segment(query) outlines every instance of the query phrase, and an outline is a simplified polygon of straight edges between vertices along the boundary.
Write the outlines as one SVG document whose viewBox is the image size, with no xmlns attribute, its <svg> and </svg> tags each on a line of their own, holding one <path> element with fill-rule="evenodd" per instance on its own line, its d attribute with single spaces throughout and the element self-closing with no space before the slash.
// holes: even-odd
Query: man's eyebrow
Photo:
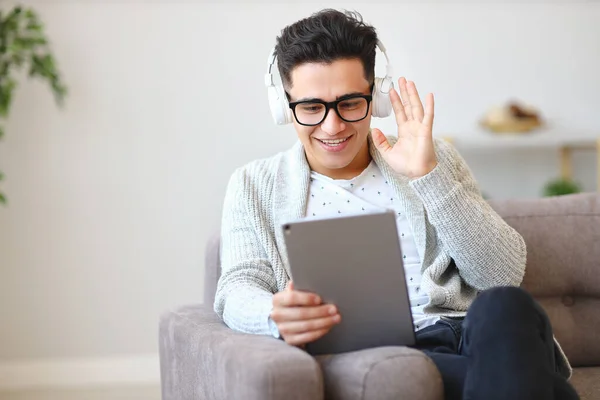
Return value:
<svg viewBox="0 0 600 400">
<path fill-rule="evenodd" d="M 359 95 L 365 95 L 365 93 L 361 92 L 353 92 L 338 96 L 336 98 L 336 100 L 339 100 Z M 306 97 L 295 101 L 295 102 L 299 102 L 324 101 L 324 100 L 318 98 L 310 97 Z"/>
</svg>

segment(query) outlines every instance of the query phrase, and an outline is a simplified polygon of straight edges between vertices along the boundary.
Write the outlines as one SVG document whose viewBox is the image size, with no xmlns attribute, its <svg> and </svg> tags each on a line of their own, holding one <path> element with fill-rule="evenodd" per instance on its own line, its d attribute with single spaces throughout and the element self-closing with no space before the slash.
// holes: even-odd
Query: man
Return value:
<svg viewBox="0 0 600 400">
<path fill-rule="evenodd" d="M 323 304 L 318 295 L 295 290 L 289 278 L 284 246 L 279 227 L 283 221 L 301 217 L 324 216 L 388 208 L 396 211 L 417 338 L 416 348 L 423 350 L 440 369 L 448 399 L 576 399 L 577 395 L 567 381 L 572 369 L 555 341 L 546 315 L 530 296 L 519 288 L 525 271 L 526 249 L 523 238 L 497 215 L 480 195 L 477 185 L 465 162 L 449 143 L 433 139 L 434 97 L 428 93 L 424 107 L 414 82 L 398 79 L 399 91 L 388 91 L 397 123 L 397 137 L 387 137 L 377 129 L 370 130 L 374 94 L 378 89 L 374 76 L 375 52 L 378 41 L 375 29 L 363 23 L 358 14 L 324 10 L 285 28 L 277 39 L 275 54 L 299 141 L 291 150 L 251 163 L 235 171 L 229 183 L 224 203 L 222 233 L 222 273 L 215 298 L 215 311 L 230 328 L 249 333 L 273 336 L 300 347 L 321 337 L 343 318 L 333 304 Z"/>
</svg>

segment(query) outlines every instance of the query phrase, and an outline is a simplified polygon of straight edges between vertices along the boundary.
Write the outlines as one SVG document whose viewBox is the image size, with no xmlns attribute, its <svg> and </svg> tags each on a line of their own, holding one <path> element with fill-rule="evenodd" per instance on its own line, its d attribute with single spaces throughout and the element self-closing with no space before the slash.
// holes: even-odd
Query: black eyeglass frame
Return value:
<svg viewBox="0 0 600 400">
<path fill-rule="evenodd" d="M 307 100 L 289 103 L 289 108 L 292 110 L 294 117 L 299 124 L 305 126 L 316 126 L 322 123 L 326 119 L 330 109 L 334 109 L 336 113 L 343 121 L 352 123 L 353 122 L 358 122 L 366 118 L 368 115 L 373 96 L 370 94 L 364 94 L 362 95 L 352 95 L 347 97 L 343 97 L 335 101 L 330 102 L 326 102 L 321 100 Z M 300 104 L 307 104 L 305 103 L 314 104 L 321 104 L 325 106 L 325 112 L 323 118 L 318 123 L 310 124 L 306 124 L 299 121 L 296 114 L 296 106 Z M 361 98 L 367 100 L 367 105 L 365 115 L 361 118 L 353 120 L 349 120 L 343 117 L 340 113 L 338 109 L 338 105 L 339 103 L 357 98 Z"/>
</svg>

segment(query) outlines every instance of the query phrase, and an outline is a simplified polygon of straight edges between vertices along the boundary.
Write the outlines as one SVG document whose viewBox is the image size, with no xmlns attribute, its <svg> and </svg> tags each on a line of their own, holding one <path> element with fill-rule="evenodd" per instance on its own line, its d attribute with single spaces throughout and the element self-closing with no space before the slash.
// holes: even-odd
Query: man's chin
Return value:
<svg viewBox="0 0 600 400">
<path fill-rule="evenodd" d="M 341 157 L 335 160 L 332 160 L 329 156 L 327 159 L 323 159 L 319 160 L 319 164 L 329 171 L 340 171 L 347 167 L 351 163 L 352 159 L 345 157 L 343 158 Z"/>
</svg>

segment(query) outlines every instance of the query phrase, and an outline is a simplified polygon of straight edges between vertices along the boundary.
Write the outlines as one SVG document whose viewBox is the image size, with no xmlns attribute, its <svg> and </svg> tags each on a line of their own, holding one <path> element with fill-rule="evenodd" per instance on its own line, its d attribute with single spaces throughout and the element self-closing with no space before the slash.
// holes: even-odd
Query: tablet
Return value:
<svg viewBox="0 0 600 400">
<path fill-rule="evenodd" d="M 296 289 L 316 293 L 327 303 L 336 304 L 341 316 L 341 323 L 334 326 L 324 337 L 306 345 L 306 351 L 313 355 L 342 353 L 383 346 L 410 346 L 415 344 L 415 335 L 395 215 L 391 210 L 385 212 L 323 219 L 309 219 L 286 223 L 282 227 L 293 281 Z"/>
</svg>

